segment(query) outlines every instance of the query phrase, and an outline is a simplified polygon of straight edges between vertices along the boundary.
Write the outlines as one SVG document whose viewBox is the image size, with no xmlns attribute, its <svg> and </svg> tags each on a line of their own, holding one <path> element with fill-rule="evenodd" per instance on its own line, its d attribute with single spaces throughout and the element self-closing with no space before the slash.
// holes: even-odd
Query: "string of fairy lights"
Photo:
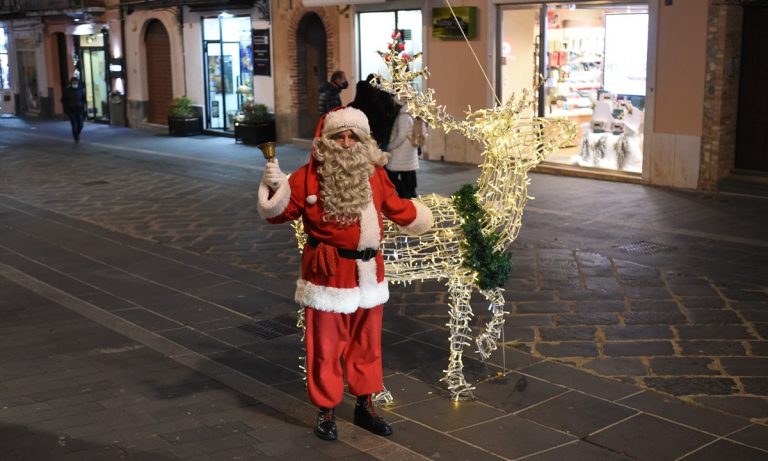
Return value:
<svg viewBox="0 0 768 461">
<path fill-rule="evenodd" d="M 401 53 L 399 33 L 394 33 L 387 52 L 380 53 L 387 65 L 391 79 L 377 76 L 371 84 L 406 101 L 410 114 L 423 120 L 432 128 L 447 133 L 455 131 L 483 146 L 481 172 L 477 181 L 476 199 L 487 215 L 482 230 L 485 235 L 495 233 L 499 235 L 495 250 L 506 250 L 517 236 L 521 226 L 523 211 L 528 199 L 529 171 L 553 151 L 572 142 L 576 133 L 576 125 L 567 120 L 522 116 L 523 112 L 533 103 L 534 90 L 526 90 L 493 108 L 467 111 L 463 120 L 457 120 L 436 102 L 433 89 L 418 91 L 412 82 L 417 78 L 429 79 L 428 69 L 410 71 L 411 64 L 422 57 L 420 53 L 410 56 Z M 434 220 L 433 228 L 418 236 L 407 236 L 393 223 L 386 221 L 382 249 L 388 281 L 405 284 L 432 279 L 446 281 L 450 299 L 449 306 L 450 355 L 443 379 L 454 400 L 471 399 L 473 387 L 464 379 L 463 349 L 474 341 L 480 359 L 486 360 L 497 347 L 503 332 L 505 304 L 502 288 L 479 290 L 489 302 L 490 318 L 478 336 L 473 337 L 471 323 L 474 314 L 470 304 L 471 293 L 477 286 L 477 273 L 464 265 L 462 218 L 449 198 L 430 193 L 417 199 L 431 210 Z M 300 220 L 294 223 L 298 245 L 302 248 L 307 238 Z M 392 395 L 386 390 L 376 397 L 377 403 L 390 403 Z M 300 310 L 299 327 L 303 328 L 303 310 Z"/>
</svg>

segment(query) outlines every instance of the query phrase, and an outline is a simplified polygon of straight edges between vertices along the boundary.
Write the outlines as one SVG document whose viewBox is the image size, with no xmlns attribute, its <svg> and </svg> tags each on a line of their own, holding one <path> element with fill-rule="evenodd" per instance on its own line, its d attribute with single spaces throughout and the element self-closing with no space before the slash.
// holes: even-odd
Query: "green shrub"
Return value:
<svg viewBox="0 0 768 461">
<path fill-rule="evenodd" d="M 249 98 L 243 105 L 240 113 L 237 115 L 236 120 L 240 122 L 249 122 L 256 123 L 271 120 L 272 116 L 268 111 L 268 107 L 264 104 L 254 102 Z"/>
<path fill-rule="evenodd" d="M 197 113 L 192 105 L 192 101 L 186 95 L 178 98 L 175 98 L 169 107 L 168 114 L 170 118 L 180 119 L 197 118 Z"/>
</svg>

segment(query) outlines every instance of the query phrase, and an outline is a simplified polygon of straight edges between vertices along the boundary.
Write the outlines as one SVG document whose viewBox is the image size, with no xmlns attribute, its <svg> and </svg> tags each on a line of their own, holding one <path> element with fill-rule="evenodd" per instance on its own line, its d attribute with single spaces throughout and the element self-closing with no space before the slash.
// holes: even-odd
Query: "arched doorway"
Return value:
<svg viewBox="0 0 768 461">
<path fill-rule="evenodd" d="M 297 47 L 297 59 L 299 98 L 299 138 L 313 138 L 315 128 L 320 116 L 318 106 L 319 95 L 318 91 L 320 86 L 328 78 L 327 61 L 327 48 L 325 28 L 319 16 L 314 13 L 308 13 L 303 16 L 298 25 L 296 41 Z"/>
<path fill-rule="evenodd" d="M 145 35 L 145 43 L 147 68 L 148 98 L 147 122 L 166 125 L 168 107 L 172 101 L 172 74 L 170 54 L 170 43 L 168 34 L 165 28 L 159 20 L 152 20 L 148 25 Z"/>
</svg>

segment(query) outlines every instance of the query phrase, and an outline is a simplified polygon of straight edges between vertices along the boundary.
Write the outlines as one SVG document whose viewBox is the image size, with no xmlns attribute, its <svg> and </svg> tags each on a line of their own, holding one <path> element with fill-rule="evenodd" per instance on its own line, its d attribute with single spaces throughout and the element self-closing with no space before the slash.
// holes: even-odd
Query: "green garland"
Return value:
<svg viewBox="0 0 768 461">
<path fill-rule="evenodd" d="M 483 225 L 487 220 L 485 211 L 479 204 L 476 197 L 476 187 L 470 184 L 465 184 L 462 188 L 451 196 L 454 206 L 464 220 L 462 226 L 465 236 L 465 241 L 461 242 L 463 261 L 463 266 L 476 272 L 478 277 L 478 286 L 483 290 L 501 287 L 507 280 L 512 269 L 511 256 L 507 250 L 493 250 L 501 237 L 496 231 L 487 235 L 482 232 Z"/>
</svg>

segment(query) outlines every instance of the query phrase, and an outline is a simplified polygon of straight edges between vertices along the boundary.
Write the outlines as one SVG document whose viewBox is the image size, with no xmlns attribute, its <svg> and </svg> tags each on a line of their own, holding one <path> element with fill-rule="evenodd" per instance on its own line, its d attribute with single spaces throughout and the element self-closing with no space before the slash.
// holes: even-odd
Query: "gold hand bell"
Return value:
<svg viewBox="0 0 768 461">
<path fill-rule="evenodd" d="M 276 156 L 276 142 L 267 142 L 256 145 L 262 152 L 264 157 L 269 163 L 273 163 Z"/>
</svg>

